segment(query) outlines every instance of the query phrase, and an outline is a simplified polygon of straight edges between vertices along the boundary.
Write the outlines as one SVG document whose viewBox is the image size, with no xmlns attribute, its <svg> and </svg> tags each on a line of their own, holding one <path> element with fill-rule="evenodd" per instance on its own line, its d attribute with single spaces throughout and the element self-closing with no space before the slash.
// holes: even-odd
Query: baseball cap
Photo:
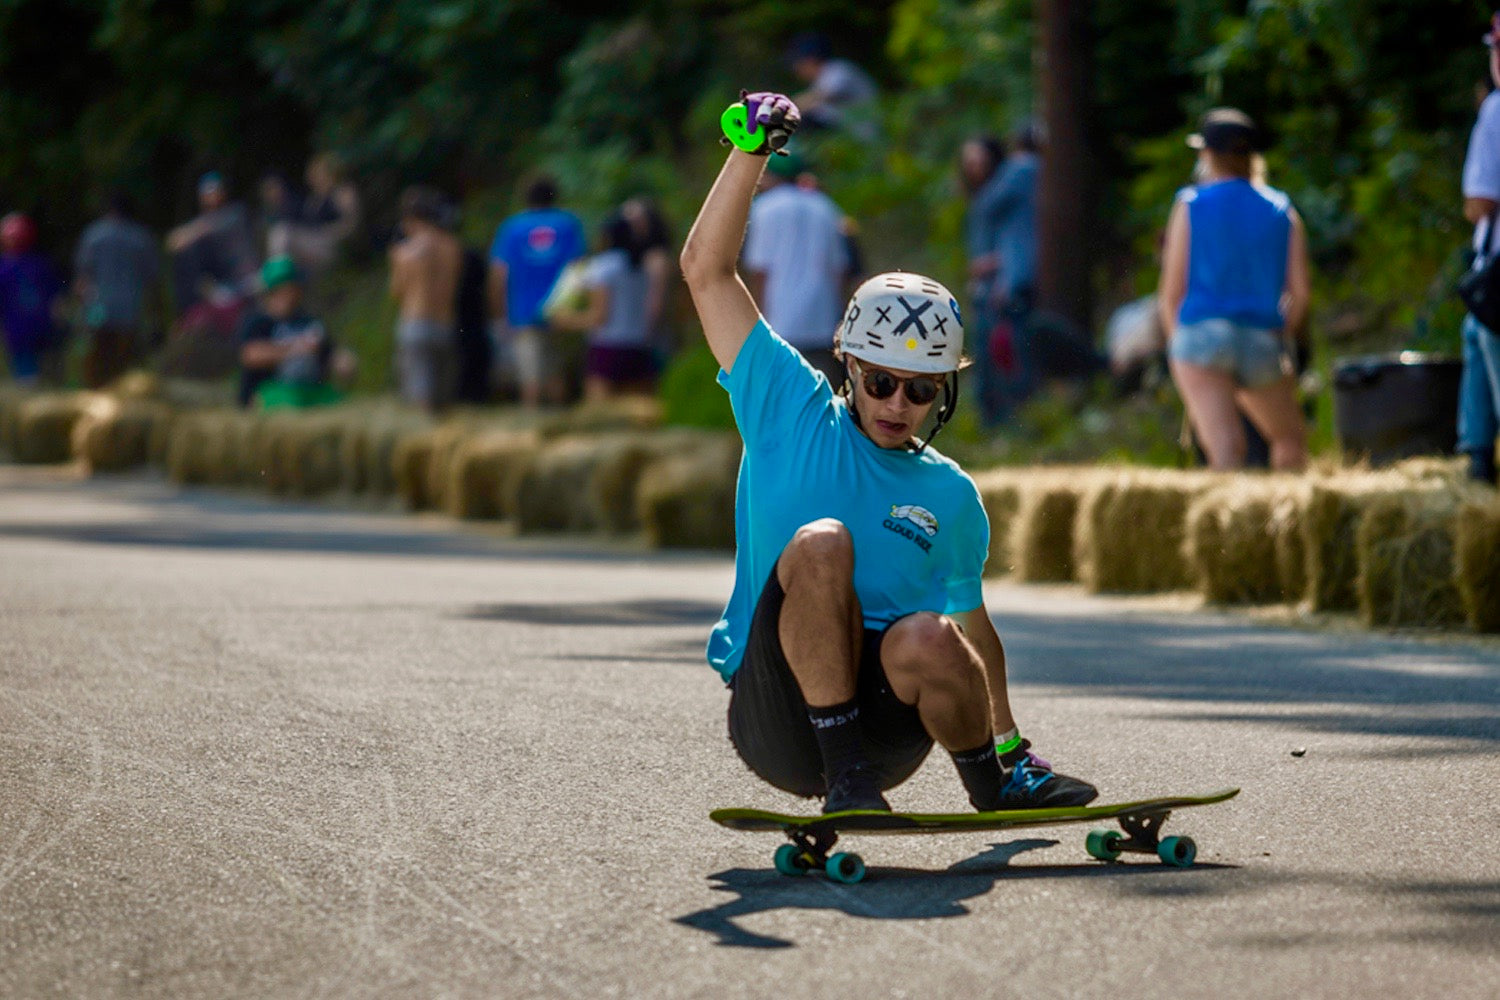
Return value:
<svg viewBox="0 0 1500 1000">
<path fill-rule="evenodd" d="M 301 283 L 302 275 L 294 259 L 286 254 L 268 259 L 261 269 L 261 282 L 264 290 L 269 291 L 289 283 Z"/>
<path fill-rule="evenodd" d="M 217 171 L 207 171 L 200 176 L 197 183 L 197 191 L 201 195 L 213 190 L 223 190 L 225 185 L 224 177 Z"/>
<path fill-rule="evenodd" d="M 767 166 L 767 171 L 779 178 L 786 180 L 794 180 L 809 169 L 807 161 L 795 152 L 789 152 L 785 155 L 774 155 L 770 157 Z"/>
<path fill-rule="evenodd" d="M 1200 121 L 1198 131 L 1187 137 L 1187 145 L 1195 149 L 1208 149 L 1214 152 L 1230 154 L 1248 154 L 1259 149 L 1259 131 L 1254 121 L 1242 111 L 1228 106 L 1209 110 Z"/>
<path fill-rule="evenodd" d="M 1482 37 L 1483 44 L 1489 47 L 1494 47 L 1500 40 L 1500 12 L 1495 12 L 1492 16 L 1490 24 L 1490 31 Z"/>
</svg>

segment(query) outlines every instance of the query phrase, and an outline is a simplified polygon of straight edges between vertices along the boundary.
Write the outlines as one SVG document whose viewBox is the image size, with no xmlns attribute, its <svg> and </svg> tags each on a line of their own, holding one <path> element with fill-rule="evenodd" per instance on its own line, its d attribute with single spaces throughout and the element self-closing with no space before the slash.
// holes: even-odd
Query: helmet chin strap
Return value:
<svg viewBox="0 0 1500 1000">
<path fill-rule="evenodd" d="M 914 449 L 914 453 L 920 455 L 937 435 L 951 418 L 956 408 L 958 397 L 958 370 L 951 372 L 950 378 L 944 380 L 943 386 L 944 398 L 936 416 L 936 421 L 931 434 Z"/>
</svg>

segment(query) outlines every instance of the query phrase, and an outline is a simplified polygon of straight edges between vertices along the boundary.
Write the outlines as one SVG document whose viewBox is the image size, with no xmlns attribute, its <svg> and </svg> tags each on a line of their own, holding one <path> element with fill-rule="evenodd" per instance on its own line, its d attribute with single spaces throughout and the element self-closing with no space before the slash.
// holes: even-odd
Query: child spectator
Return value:
<svg viewBox="0 0 1500 1000">
<path fill-rule="evenodd" d="M 240 332 L 241 371 L 239 400 L 242 407 L 258 403 L 262 408 L 305 407 L 337 402 L 342 396 L 330 381 L 334 354 L 333 345 L 322 322 L 310 315 L 304 307 L 303 277 L 292 257 L 284 256 L 269 259 L 261 270 L 262 292 L 260 306 L 247 317 Z"/>
</svg>

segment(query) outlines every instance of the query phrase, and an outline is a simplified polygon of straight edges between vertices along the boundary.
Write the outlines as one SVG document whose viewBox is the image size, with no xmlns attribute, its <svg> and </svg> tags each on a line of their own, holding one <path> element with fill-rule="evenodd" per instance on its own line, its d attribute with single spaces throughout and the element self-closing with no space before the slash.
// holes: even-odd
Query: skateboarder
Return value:
<svg viewBox="0 0 1500 1000">
<path fill-rule="evenodd" d="M 1098 794 L 1090 784 L 1053 772 L 1021 739 L 1007 699 L 1004 651 L 982 602 L 981 574 L 988 547 L 988 522 L 972 479 L 916 435 L 936 407 L 934 436 L 954 411 L 963 337 L 959 308 L 948 290 L 930 279 L 907 273 L 878 274 L 855 291 L 834 337 L 847 376 L 838 392 L 766 324 L 736 270 L 751 200 L 774 141 L 784 141 L 801 121 L 798 110 L 786 96 L 762 92 L 744 98 L 750 135 L 725 133 L 735 144 L 681 252 L 682 268 L 745 444 L 736 497 L 736 586 L 708 645 L 708 659 L 730 685 L 729 734 L 742 759 L 763 779 L 795 795 L 825 797 L 824 812 L 890 808 L 882 793 L 915 773 L 936 740 L 951 753 L 973 806 L 982 809 L 1083 805 Z"/>
</svg>

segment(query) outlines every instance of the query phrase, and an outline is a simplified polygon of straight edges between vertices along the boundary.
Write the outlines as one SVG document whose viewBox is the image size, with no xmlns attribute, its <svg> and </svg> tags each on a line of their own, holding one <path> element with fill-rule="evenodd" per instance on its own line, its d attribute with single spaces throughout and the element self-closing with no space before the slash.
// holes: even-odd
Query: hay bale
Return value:
<svg viewBox="0 0 1500 1000">
<path fill-rule="evenodd" d="M 516 508 L 518 527 L 523 533 L 571 531 L 584 532 L 603 530 L 621 534 L 639 528 L 635 486 L 652 458 L 670 452 L 674 436 L 658 438 L 633 432 L 598 435 L 559 437 L 546 442 L 526 468 L 518 488 Z"/>
<path fill-rule="evenodd" d="M 449 482 L 445 494 L 444 509 L 453 516 L 465 519 L 496 519 L 513 517 L 516 513 L 518 492 L 528 466 L 540 447 L 541 437 L 536 431 L 497 430 L 478 433 L 466 438 L 458 445 L 448 465 Z"/>
<path fill-rule="evenodd" d="M 673 548 L 732 550 L 735 546 L 735 498 L 741 445 L 737 435 L 724 434 L 698 448 L 659 458 L 651 462 L 641 475 L 636 494 L 636 509 L 648 542 L 655 548 Z"/>
<path fill-rule="evenodd" d="M 427 480 L 424 490 L 428 506 L 437 509 L 446 509 L 450 482 L 450 465 L 461 444 L 476 433 L 476 427 L 468 420 L 459 419 L 445 422 L 436 429 L 431 440 L 431 450 L 426 471 Z"/>
<path fill-rule="evenodd" d="M 1282 602 L 1299 598 L 1302 590 L 1300 575 L 1288 580 L 1281 566 L 1282 540 L 1296 520 L 1295 479 L 1242 474 L 1225 477 L 1192 500 L 1186 513 L 1184 553 L 1197 588 L 1210 602 L 1226 604 Z"/>
<path fill-rule="evenodd" d="M 1022 486 L 1026 473 L 1009 469 L 998 469 L 985 471 L 974 477 L 989 523 L 989 548 L 984 572 L 986 576 L 1001 576 L 1012 572 L 1016 567 L 1011 545 L 1012 525 L 1020 507 Z"/>
<path fill-rule="evenodd" d="M 339 444 L 340 481 L 349 492 L 368 494 L 375 497 L 391 496 L 397 489 L 393 460 L 397 444 L 404 435 L 433 428 L 435 424 L 429 416 L 421 412 L 382 402 L 360 410 L 352 411 L 345 421 Z"/>
<path fill-rule="evenodd" d="M 18 419 L 21 405 L 36 394 L 34 390 L 11 384 L 0 385 L 0 454 L 13 458 L 16 448 Z"/>
<path fill-rule="evenodd" d="M 1356 584 L 1358 573 L 1356 534 L 1360 517 L 1367 505 L 1379 496 L 1411 486 L 1412 479 L 1389 473 L 1358 473 L 1316 481 L 1309 486 L 1301 524 L 1306 583 L 1306 601 L 1313 611 L 1355 611 L 1358 607 Z"/>
<path fill-rule="evenodd" d="M 131 370 L 121 375 L 108 386 L 107 390 L 110 395 L 123 400 L 161 400 L 165 398 L 165 387 L 164 380 L 154 373 L 140 370 Z"/>
<path fill-rule="evenodd" d="M 1284 601 L 1299 602 L 1306 596 L 1308 586 L 1302 524 L 1309 493 L 1305 483 L 1298 482 L 1276 497 L 1272 503 L 1269 529 L 1272 535 L 1278 578 Z"/>
<path fill-rule="evenodd" d="M 1080 500 L 1087 481 L 1050 472 L 1038 474 L 1019 486 L 1019 502 L 1013 519 L 1008 545 L 1014 565 L 1016 578 L 1023 582 L 1067 582 L 1075 579 L 1073 535 Z"/>
<path fill-rule="evenodd" d="M 551 416 L 541 422 L 539 429 L 545 438 L 628 431 L 647 431 L 660 427 L 662 420 L 662 404 L 652 396 L 628 395 L 602 400 L 586 402 Z"/>
<path fill-rule="evenodd" d="M 1455 520 L 1455 568 L 1456 584 L 1469 625 L 1478 632 L 1500 632 L 1500 499 L 1493 496 L 1483 499 L 1471 499 L 1460 507 Z"/>
<path fill-rule="evenodd" d="M 52 464 L 68 462 L 72 456 L 72 437 L 75 426 L 83 416 L 90 402 L 97 398 L 95 393 L 71 392 L 67 393 L 43 393 L 30 396 L 19 402 L 13 424 L 12 458 L 18 463 L 37 464 Z"/>
<path fill-rule="evenodd" d="M 1456 581 L 1455 536 L 1457 514 L 1470 492 L 1461 481 L 1429 478 L 1410 490 L 1377 496 L 1364 508 L 1356 530 L 1358 569 L 1356 588 L 1361 618 L 1369 626 L 1450 626 L 1464 622 L 1465 610 Z"/>
<path fill-rule="evenodd" d="M 84 462 L 91 472 L 118 471 L 146 464 L 150 458 L 152 441 L 159 425 L 168 419 L 171 410 L 163 403 L 147 398 L 108 394 L 92 399 L 73 429 L 72 454 Z"/>
<path fill-rule="evenodd" d="M 1153 592 L 1188 588 L 1193 584 L 1192 572 L 1184 548 L 1189 503 L 1220 481 L 1210 473 L 1163 470 L 1120 470 L 1087 491 L 1080 500 L 1074 537 L 1074 556 L 1078 578 L 1093 592 Z"/>
<path fill-rule="evenodd" d="M 402 432 L 395 439 L 390 458 L 390 466 L 395 492 L 408 510 L 417 511 L 432 508 L 432 502 L 428 491 L 429 479 L 428 475 L 437 427 L 433 426 L 421 429 Z"/>
<path fill-rule="evenodd" d="M 165 463 L 168 476 L 173 482 L 183 485 L 205 484 L 211 482 L 209 454 L 212 443 L 218 436 L 216 425 L 223 415 L 213 410 L 177 414 L 170 424 L 165 451 Z"/>
</svg>

